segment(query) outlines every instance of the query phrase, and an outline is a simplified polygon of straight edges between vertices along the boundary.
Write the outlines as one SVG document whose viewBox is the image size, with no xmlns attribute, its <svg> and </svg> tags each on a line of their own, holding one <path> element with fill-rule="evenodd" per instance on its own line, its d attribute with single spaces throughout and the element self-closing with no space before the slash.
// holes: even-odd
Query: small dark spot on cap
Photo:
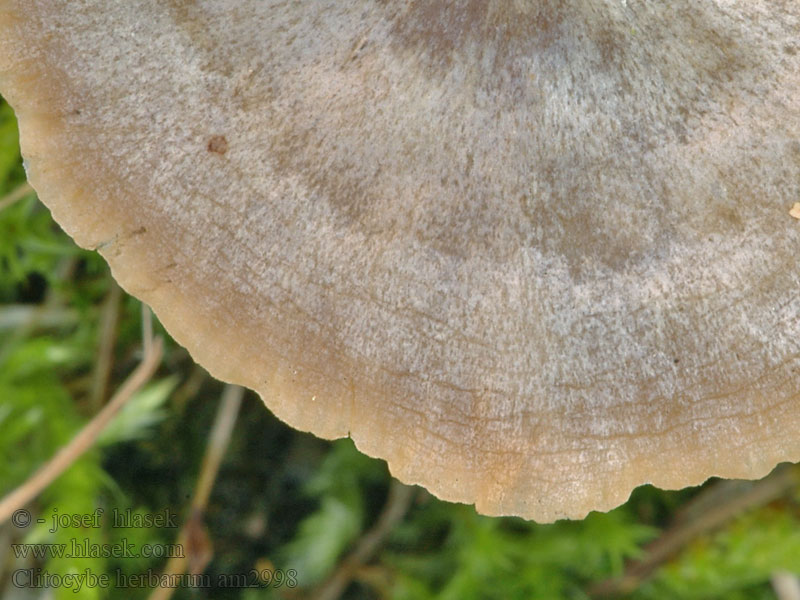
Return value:
<svg viewBox="0 0 800 600">
<path fill-rule="evenodd" d="M 228 143 L 225 137 L 217 135 L 210 138 L 207 145 L 207 151 L 218 154 L 223 155 L 227 152 L 228 148 Z"/>
</svg>

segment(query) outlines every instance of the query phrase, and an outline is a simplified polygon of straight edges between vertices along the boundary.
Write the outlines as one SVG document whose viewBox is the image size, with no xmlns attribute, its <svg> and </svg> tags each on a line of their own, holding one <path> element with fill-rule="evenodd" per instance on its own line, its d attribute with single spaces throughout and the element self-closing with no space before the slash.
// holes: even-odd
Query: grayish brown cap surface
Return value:
<svg viewBox="0 0 800 600">
<path fill-rule="evenodd" d="M 365 453 L 386 458 L 395 476 L 490 514 L 514 514 L 545 521 L 617 506 L 642 482 L 672 488 L 698 483 L 709 476 L 758 477 L 782 460 L 800 461 L 800 226 L 788 213 L 800 194 L 800 2 L 758 0 L 548 0 L 288 1 L 268 0 L 0 0 L 0 89 L 17 111 L 31 181 L 60 224 L 84 247 L 98 248 L 125 289 L 149 303 L 174 337 L 217 377 L 259 390 L 271 410 L 292 425 L 328 438 L 350 435 Z"/>
</svg>

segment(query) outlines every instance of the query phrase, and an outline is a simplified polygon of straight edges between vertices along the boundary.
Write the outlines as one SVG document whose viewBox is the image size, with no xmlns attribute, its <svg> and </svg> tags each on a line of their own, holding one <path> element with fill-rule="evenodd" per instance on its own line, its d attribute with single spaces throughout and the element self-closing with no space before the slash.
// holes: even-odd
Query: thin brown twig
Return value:
<svg viewBox="0 0 800 600">
<path fill-rule="evenodd" d="M 223 393 L 211 432 L 189 511 L 189 517 L 179 533 L 177 547 L 184 548 L 183 556 L 170 558 L 165 566 L 161 581 L 174 581 L 188 570 L 193 574 L 200 574 L 210 559 L 211 550 L 203 525 L 203 516 L 236 422 L 245 388 L 233 385 L 227 385 Z M 154 589 L 148 600 L 168 600 L 175 591 L 176 587 L 160 587 Z"/>
<path fill-rule="evenodd" d="M 746 510 L 762 506 L 782 496 L 800 482 L 800 473 L 795 465 L 781 465 L 768 476 L 756 482 L 720 481 L 699 496 L 676 522 L 645 548 L 645 556 L 640 560 L 630 563 L 621 577 L 602 581 L 592 586 L 587 592 L 593 597 L 614 597 L 631 593 L 653 574 L 658 567 L 676 555 L 694 539 L 720 527 Z M 702 512 L 695 509 L 702 508 Z"/>
<path fill-rule="evenodd" d="M 67 445 L 62 448 L 44 465 L 25 482 L 0 501 L 0 523 L 4 522 L 17 510 L 31 501 L 93 445 L 99 435 L 125 403 L 151 378 L 158 366 L 161 358 L 163 342 L 159 339 L 150 344 L 151 352 L 145 355 L 142 361 L 124 383 L 111 400 L 96 416 L 79 431 Z"/>
<path fill-rule="evenodd" d="M 143 350 L 145 355 L 151 351 L 149 345 L 153 338 L 153 316 L 151 308 L 143 302 L 141 305 L 142 323 L 144 342 Z"/>
<path fill-rule="evenodd" d="M 19 200 L 32 193 L 36 192 L 29 183 L 25 182 L 0 199 L 0 211 L 4 210 Z"/>
<path fill-rule="evenodd" d="M 72 325 L 78 321 L 79 317 L 76 310 L 60 306 L 49 307 L 42 305 L 18 304 L 5 304 L 0 311 L 0 331 L 11 330 L 33 323 L 37 326 L 42 328 L 59 327 Z"/>
<path fill-rule="evenodd" d="M 97 359 L 92 377 L 92 384 L 89 399 L 91 407 L 96 410 L 102 405 L 107 393 L 113 362 L 113 352 L 116 339 L 122 293 L 120 286 L 109 276 L 111 286 L 103 306 L 100 325 L 100 340 Z"/>
<path fill-rule="evenodd" d="M 310 596 L 315 600 L 336 600 L 342 595 L 360 567 L 372 558 L 375 553 L 396 524 L 403 519 L 409 507 L 416 488 L 401 483 L 393 478 L 386 504 L 375 525 L 362 536 L 352 553 L 341 562 L 335 572 Z"/>
<path fill-rule="evenodd" d="M 189 376 L 172 395 L 172 404 L 177 414 L 182 413 L 189 399 L 194 397 L 197 394 L 204 383 L 209 377 L 207 371 L 195 363 Z"/>
</svg>

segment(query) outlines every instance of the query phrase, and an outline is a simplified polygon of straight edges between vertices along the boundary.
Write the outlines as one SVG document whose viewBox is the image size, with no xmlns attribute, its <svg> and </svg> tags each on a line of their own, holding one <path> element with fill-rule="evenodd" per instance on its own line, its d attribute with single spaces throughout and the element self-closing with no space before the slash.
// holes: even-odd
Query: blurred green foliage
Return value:
<svg viewBox="0 0 800 600">
<path fill-rule="evenodd" d="M 327 443 L 283 426 L 252 395 L 244 406 L 204 519 L 214 557 L 205 570 L 213 584 L 208 589 L 176 590 L 176 598 L 303 598 L 327 588 L 332 573 L 348 569 L 344 597 L 404 600 L 536 599 L 587 598 L 599 582 L 624 575 L 630 560 L 648 557 L 648 543 L 658 539 L 684 506 L 704 488 L 669 493 L 643 486 L 627 504 L 607 514 L 592 514 L 583 521 L 540 525 L 513 518 L 490 518 L 477 515 L 472 507 L 444 503 L 417 489 L 403 519 L 383 535 L 376 553 L 360 563 L 348 563 L 347 556 L 379 523 L 390 494 L 391 479 L 384 464 L 360 454 L 349 440 Z M 91 400 L 102 345 L 103 323 L 113 284 L 105 263 L 94 253 L 76 248 L 32 193 L 0 208 L 0 495 L 16 487 L 66 443 L 99 408 Z M 55 573 L 111 573 L 111 588 L 53 589 L 56 598 L 147 598 L 149 588 L 113 589 L 118 577 L 163 570 L 164 557 L 21 558 L 9 544 L 86 542 L 90 544 L 174 544 L 178 531 L 169 527 L 117 529 L 105 518 L 100 528 L 51 528 L 52 514 L 89 514 L 101 507 L 110 516 L 114 509 L 142 515 L 171 511 L 184 521 L 222 386 L 193 364 L 186 351 L 170 342 L 158 375 L 128 405 L 104 432 L 97 447 L 83 456 L 27 509 L 46 522 L 23 528 L 3 524 L 0 553 L 0 597 L 14 597 L 13 571 L 34 566 Z M 675 556 L 635 584 L 628 597 L 646 599 L 776 598 L 768 579 L 777 569 L 800 572 L 800 495 L 795 491 L 744 513 L 717 529 L 686 540 Z M 113 327 L 109 396 L 141 359 L 140 305 L 127 296 L 119 304 L 119 320 Z M 0 199 L 24 183 L 13 112 L 0 102 Z M 222 586 L 220 577 L 252 570 L 293 572 L 292 585 Z"/>
</svg>

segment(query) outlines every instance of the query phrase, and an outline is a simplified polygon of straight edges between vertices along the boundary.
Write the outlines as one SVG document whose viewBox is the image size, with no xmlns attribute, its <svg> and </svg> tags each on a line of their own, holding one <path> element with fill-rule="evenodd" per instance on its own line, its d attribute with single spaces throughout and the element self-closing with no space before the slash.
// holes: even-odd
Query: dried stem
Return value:
<svg viewBox="0 0 800 600">
<path fill-rule="evenodd" d="M 189 376 L 172 395 L 172 404 L 178 414 L 180 414 L 185 410 L 186 404 L 190 398 L 192 398 L 197 394 L 204 383 L 209 377 L 207 371 L 195 363 Z"/>
<path fill-rule="evenodd" d="M 79 318 L 77 311 L 60 306 L 56 306 L 49 308 L 43 305 L 17 304 L 6 304 L 0 310 L 0 331 L 11 330 L 33 323 L 40 328 L 59 327 L 75 324 Z"/>
<path fill-rule="evenodd" d="M 83 427 L 73 439 L 24 483 L 0 501 L 0 524 L 8 519 L 14 511 L 24 506 L 40 493 L 93 445 L 99 435 L 116 414 L 141 386 L 151 378 L 158 366 L 162 356 L 163 342 L 159 339 L 150 343 L 150 352 L 145 355 L 142 361 L 124 383 L 111 400 L 92 420 Z"/>
<path fill-rule="evenodd" d="M 153 339 L 153 318 L 152 311 L 148 305 L 141 303 L 142 319 L 142 324 L 144 340 L 144 346 L 143 350 L 145 355 L 150 352 L 150 343 Z"/>
<path fill-rule="evenodd" d="M 193 574 L 200 574 L 210 559 L 211 549 L 202 523 L 205 510 L 224 455 L 227 449 L 238 414 L 244 392 L 240 386 L 228 385 L 224 391 L 210 435 L 200 474 L 191 503 L 189 517 L 178 536 L 178 545 L 184 548 L 184 556 L 172 558 L 167 562 L 164 571 L 165 579 L 173 579 L 189 570 Z M 149 600 L 168 600 L 175 591 L 175 587 L 160 587 L 153 590 Z"/>
<path fill-rule="evenodd" d="M 90 395 L 90 406 L 96 410 L 101 406 L 106 396 L 113 363 L 113 351 L 116 338 L 122 295 L 122 290 L 116 282 L 110 278 L 111 286 L 103 307 L 100 326 L 100 342 L 98 352 L 98 357 L 92 377 L 92 385 Z"/>
<path fill-rule="evenodd" d="M 688 506 L 670 527 L 657 539 L 645 548 L 645 555 L 641 560 L 630 563 L 622 577 L 600 582 L 589 589 L 589 595 L 595 597 L 615 597 L 632 592 L 660 566 L 678 553 L 693 540 L 723 525 L 746 510 L 764 505 L 780 497 L 797 485 L 800 478 L 797 467 L 790 465 L 782 465 L 765 478 L 757 482 L 721 481 L 712 486 Z"/>
<path fill-rule="evenodd" d="M 26 182 L 25 182 L 0 199 L 0 211 L 4 210 L 19 200 L 36 191 Z"/>
<path fill-rule="evenodd" d="M 316 600 L 337 600 L 347 587 L 360 567 L 372 558 L 374 554 L 397 523 L 402 520 L 410 505 L 415 489 L 414 487 L 407 486 L 393 479 L 386 504 L 376 524 L 362 536 L 352 553 L 342 561 L 331 577 L 319 587 L 315 594 L 310 597 Z"/>
</svg>

